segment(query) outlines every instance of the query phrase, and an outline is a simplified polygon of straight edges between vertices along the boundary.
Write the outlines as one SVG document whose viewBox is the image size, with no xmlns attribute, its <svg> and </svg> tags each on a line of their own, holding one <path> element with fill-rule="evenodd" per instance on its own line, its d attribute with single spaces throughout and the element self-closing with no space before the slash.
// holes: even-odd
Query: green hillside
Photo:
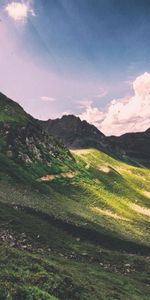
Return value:
<svg viewBox="0 0 150 300">
<path fill-rule="evenodd" d="M 23 109 L 20 105 L 8 98 L 4 95 L 1 92 L 0 95 L 0 123 L 3 122 L 9 122 L 13 123 L 13 122 L 22 124 L 26 124 L 27 121 L 31 118 Z"/>
<path fill-rule="evenodd" d="M 148 229 L 149 223 L 150 175 L 149 170 L 141 167 L 136 167 L 120 162 L 97 150 L 90 149 L 71 151 L 76 161 L 66 166 L 61 165 L 59 172 L 39 174 L 27 165 L 19 165 L 3 154 L 1 158 L 0 183 L 0 208 L 1 212 L 0 247 L 1 254 L 0 262 L 1 266 L 0 277 L 0 299 L 54 299 L 94 299 L 149 299 L 149 240 Z"/>
<path fill-rule="evenodd" d="M 75 150 L 70 152 L 67 147 L 44 131 L 36 120 L 26 114 L 18 104 L 0 94 L 0 300 L 62 300 L 96 300 L 115 299 L 148 300 L 150 291 L 149 272 L 149 263 L 150 237 L 148 233 L 150 210 L 150 174 L 149 170 L 126 157 L 126 164 L 98 150 L 90 149 Z"/>
</svg>

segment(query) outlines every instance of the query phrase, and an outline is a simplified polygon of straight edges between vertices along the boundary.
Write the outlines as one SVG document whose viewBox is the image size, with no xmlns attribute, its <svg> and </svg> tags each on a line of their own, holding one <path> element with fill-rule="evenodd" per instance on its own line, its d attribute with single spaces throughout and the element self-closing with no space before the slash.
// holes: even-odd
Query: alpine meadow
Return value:
<svg viewBox="0 0 150 300">
<path fill-rule="evenodd" d="M 150 69 L 149 50 L 150 44 L 149 35 L 150 25 L 149 21 L 150 5 L 149 0 L 105 0 L 36 0 L 2 0 L 0 4 L 0 126 L 0 300 L 150 300 L 150 294 L 150 109 Z"/>
</svg>

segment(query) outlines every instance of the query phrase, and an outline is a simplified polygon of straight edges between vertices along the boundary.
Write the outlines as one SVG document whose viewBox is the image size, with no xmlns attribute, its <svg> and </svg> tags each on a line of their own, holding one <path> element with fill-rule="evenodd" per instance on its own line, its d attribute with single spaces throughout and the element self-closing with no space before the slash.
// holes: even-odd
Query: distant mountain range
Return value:
<svg viewBox="0 0 150 300">
<path fill-rule="evenodd" d="M 25 146 L 28 142 L 28 147 L 32 148 L 32 152 L 39 157 L 43 157 L 46 161 L 45 149 L 51 145 L 51 150 L 49 147 L 48 152 L 55 148 L 63 148 L 64 143 L 69 149 L 95 148 L 116 156 L 121 159 L 129 158 L 147 166 L 150 166 L 150 128 L 144 132 L 132 133 L 127 133 L 119 137 L 113 136 L 107 137 L 93 125 L 92 125 L 85 121 L 81 121 L 80 118 L 73 115 L 66 115 L 59 119 L 44 121 L 40 121 L 33 118 L 24 111 L 21 106 L 1 93 L 0 94 L 0 126 L 1 134 L 5 132 L 5 138 L 11 140 L 11 147 L 9 144 L 9 155 L 11 155 L 11 151 L 17 148 L 17 143 L 23 142 Z M 29 156 L 24 153 L 23 157 L 30 160 L 31 153 Z M 19 138 L 12 142 L 14 133 Z M 38 144 L 38 149 L 35 150 L 32 144 Z M 56 139 L 59 144 L 59 147 L 56 147 Z M 43 143 L 45 148 L 41 149 Z"/>
<path fill-rule="evenodd" d="M 140 162 L 149 166 L 150 166 L 150 128 L 143 132 L 131 133 L 127 133 L 118 137 L 113 136 L 108 139 L 111 141 L 112 145 L 119 147 L 119 148 L 124 150 L 126 155 L 132 158 L 139 160 L 139 162 Z"/>
<path fill-rule="evenodd" d="M 150 251 L 149 234 L 149 218 L 150 182 L 149 169 L 139 166 L 139 162 L 147 164 L 150 162 L 149 156 L 150 144 L 150 129 L 143 133 L 129 134 L 119 137 L 107 137 L 94 126 L 74 116 L 65 116 L 60 119 L 45 121 L 38 121 L 25 112 L 21 106 L 4 95 L 0 93 L 0 267 L 0 299 L 25 300 L 29 299 L 58 300 L 125 299 L 142 299 L 149 300 L 149 264 L 148 255 Z"/>
<path fill-rule="evenodd" d="M 66 115 L 61 118 L 53 120 L 43 121 L 39 122 L 44 130 L 57 138 L 61 139 L 62 142 L 66 144 L 66 146 L 72 149 L 85 148 L 95 148 L 99 150 L 102 150 L 107 153 L 117 156 L 122 159 L 123 159 L 127 156 L 134 160 L 134 159 L 146 165 L 150 166 L 150 129 L 146 130 L 145 132 L 131 133 L 124 134 L 119 137 L 115 136 L 106 136 L 93 125 L 90 124 L 85 121 L 81 121 L 80 118 L 73 115 Z"/>
</svg>

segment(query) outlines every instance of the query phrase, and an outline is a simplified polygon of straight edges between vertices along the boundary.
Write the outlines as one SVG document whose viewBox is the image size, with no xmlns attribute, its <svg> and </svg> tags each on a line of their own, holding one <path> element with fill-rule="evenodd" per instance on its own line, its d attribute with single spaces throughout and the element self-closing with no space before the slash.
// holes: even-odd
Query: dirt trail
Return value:
<svg viewBox="0 0 150 300">
<path fill-rule="evenodd" d="M 40 178 L 41 181 L 50 181 L 61 176 L 67 178 L 72 178 L 76 175 L 75 172 L 63 172 L 65 173 L 56 174 L 46 175 Z"/>
</svg>

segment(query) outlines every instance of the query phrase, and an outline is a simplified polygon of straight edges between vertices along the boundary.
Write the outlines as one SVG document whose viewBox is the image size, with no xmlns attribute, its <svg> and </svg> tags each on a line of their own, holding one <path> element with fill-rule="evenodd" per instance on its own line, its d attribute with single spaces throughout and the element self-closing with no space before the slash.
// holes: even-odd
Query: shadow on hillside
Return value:
<svg viewBox="0 0 150 300">
<path fill-rule="evenodd" d="M 130 156 L 123 153 L 125 152 L 120 151 L 121 149 L 111 147 L 110 149 L 98 148 L 87 147 L 85 148 L 70 148 L 70 150 L 81 150 L 94 149 L 101 152 L 120 162 L 126 163 L 126 164 L 140 168 L 146 168 L 150 169 L 150 160 L 148 157 L 147 159 L 143 158 L 141 160 L 141 156 L 137 157 L 135 157 L 132 155 Z"/>
<path fill-rule="evenodd" d="M 6 224 L 8 227 L 10 223 L 11 230 L 16 230 L 16 223 L 19 228 L 23 227 L 24 232 L 28 231 L 28 223 L 25 228 L 23 221 L 24 214 L 31 218 L 32 216 L 37 218 L 37 222 L 42 220 L 62 231 L 67 235 L 68 234 L 71 236 L 76 238 L 79 237 L 84 241 L 89 241 L 94 244 L 99 245 L 109 250 L 114 250 L 122 252 L 125 252 L 133 254 L 147 255 L 150 251 L 150 247 L 128 240 L 124 240 L 115 236 L 106 233 L 102 233 L 103 227 L 102 229 L 99 225 L 95 230 L 93 222 L 89 222 L 87 226 L 81 226 L 73 224 L 70 221 L 66 222 L 61 219 L 57 219 L 53 216 L 47 214 L 27 207 L 18 206 L 16 211 L 11 205 L 0 203 L 0 209 L 1 213 L 6 211 L 5 216 L 1 214 L 0 224 Z"/>
</svg>

